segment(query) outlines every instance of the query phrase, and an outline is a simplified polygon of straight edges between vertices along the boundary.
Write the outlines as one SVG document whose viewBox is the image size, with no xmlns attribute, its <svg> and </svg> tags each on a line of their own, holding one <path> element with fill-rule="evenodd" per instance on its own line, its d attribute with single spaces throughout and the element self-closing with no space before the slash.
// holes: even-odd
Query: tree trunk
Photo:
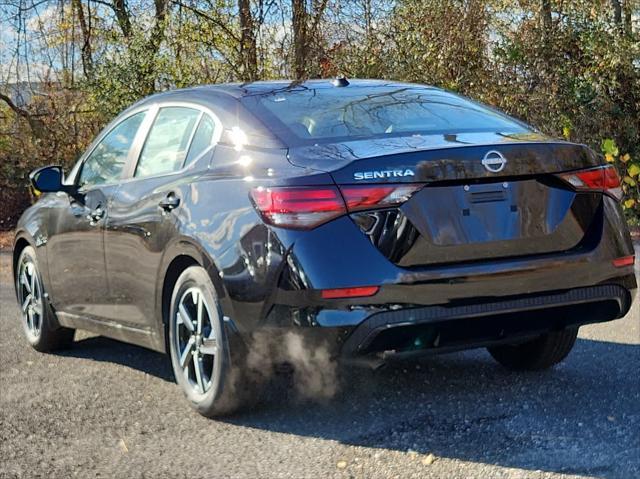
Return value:
<svg viewBox="0 0 640 479">
<path fill-rule="evenodd" d="M 543 61 L 540 67 L 540 72 L 543 76 L 547 76 L 551 71 L 549 63 L 550 63 L 552 55 L 552 37 L 553 33 L 552 4 L 552 0 L 542 0 L 541 5 L 541 13 L 540 11 L 542 26 L 542 56 Z"/>
<path fill-rule="evenodd" d="M 621 0 L 611 0 L 614 16 L 614 22 L 617 28 L 621 29 L 622 31 L 622 9 Z"/>
<path fill-rule="evenodd" d="M 149 46 L 151 54 L 155 55 L 164 39 L 165 23 L 168 5 L 168 0 L 154 0 L 155 10 L 154 23 L 150 38 L 150 42 Z"/>
<path fill-rule="evenodd" d="M 306 60 L 308 43 L 307 36 L 307 13 L 305 0 L 292 0 L 292 18 L 294 53 L 293 72 L 296 80 L 300 80 L 306 78 L 307 69 L 306 66 Z"/>
<path fill-rule="evenodd" d="M 91 42 L 91 32 L 86 20 L 81 0 L 72 0 L 72 6 L 76 12 L 79 22 L 83 38 L 83 42 L 81 50 L 81 56 L 84 74 L 86 78 L 91 78 L 93 71 L 93 64 Z"/>
<path fill-rule="evenodd" d="M 543 27 L 543 37 L 546 45 L 548 42 L 551 34 L 552 26 L 552 7 L 551 0 L 542 0 L 542 7 L 541 11 Z"/>
<path fill-rule="evenodd" d="M 627 35 L 633 35 L 632 28 L 632 14 L 633 8 L 631 4 L 633 0 L 625 0 L 623 5 L 624 15 L 624 30 Z"/>
<path fill-rule="evenodd" d="M 146 53 L 152 61 L 148 62 L 146 68 L 139 72 L 139 77 L 143 86 L 143 94 L 147 95 L 153 93 L 156 88 L 156 64 L 155 59 L 164 38 L 166 28 L 165 24 L 169 0 L 154 0 L 155 11 L 154 14 L 154 22 L 149 39 L 145 46 Z"/>
<path fill-rule="evenodd" d="M 364 6 L 365 26 L 365 36 L 367 44 L 369 46 L 372 36 L 372 9 L 371 0 L 365 0 Z"/>
<path fill-rule="evenodd" d="M 119 26 L 123 34 L 126 38 L 130 37 L 131 33 L 131 23 L 127 4 L 125 0 L 113 0 L 113 9 Z"/>
<path fill-rule="evenodd" d="M 240 54 L 244 80 L 250 81 L 254 81 L 258 78 L 256 34 L 255 26 L 251 10 L 250 0 L 238 0 L 239 12 L 239 16 L 241 33 L 240 48 Z"/>
</svg>

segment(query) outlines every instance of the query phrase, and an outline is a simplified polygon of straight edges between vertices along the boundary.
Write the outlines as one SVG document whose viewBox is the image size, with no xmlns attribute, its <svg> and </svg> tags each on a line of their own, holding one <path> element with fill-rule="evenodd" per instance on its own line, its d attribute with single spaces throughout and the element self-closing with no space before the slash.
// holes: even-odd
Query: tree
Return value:
<svg viewBox="0 0 640 479">
<path fill-rule="evenodd" d="M 292 18 L 293 40 L 293 49 L 294 53 L 293 60 L 293 68 L 295 79 L 302 79 L 306 77 L 307 69 L 306 60 L 308 43 L 307 32 L 307 13 L 305 0 L 292 0 Z"/>
<path fill-rule="evenodd" d="M 298 79 L 335 76 L 341 72 L 351 77 L 383 78 L 433 84 L 485 101 L 549 133 L 602 148 L 625 174 L 626 212 L 640 223 L 640 145 L 640 0 L 290 0 L 7 0 L 0 11 L 0 30 L 15 41 L 1 45 L 0 60 L 0 194 L 26 199 L 26 175 L 31 168 L 46 163 L 69 164 L 111 117 L 140 98 L 156 91 L 199 84 L 291 77 Z"/>
<path fill-rule="evenodd" d="M 241 35 L 240 42 L 240 54 L 242 66 L 242 72 L 243 80 L 252 81 L 258 79 L 258 65 L 257 56 L 256 31 L 252 14 L 250 0 L 238 0 L 239 19 Z"/>
<path fill-rule="evenodd" d="M 315 70 L 319 70 L 319 65 L 315 62 L 311 61 L 314 54 L 317 58 L 318 51 L 317 44 L 319 40 L 318 36 L 319 32 L 319 27 L 329 0 L 318 0 L 312 2 L 312 8 L 311 12 L 307 11 L 307 0 L 292 0 L 292 15 L 293 45 L 293 64 L 292 68 L 295 80 L 308 78 L 311 70 L 311 66 L 312 62 Z"/>
</svg>

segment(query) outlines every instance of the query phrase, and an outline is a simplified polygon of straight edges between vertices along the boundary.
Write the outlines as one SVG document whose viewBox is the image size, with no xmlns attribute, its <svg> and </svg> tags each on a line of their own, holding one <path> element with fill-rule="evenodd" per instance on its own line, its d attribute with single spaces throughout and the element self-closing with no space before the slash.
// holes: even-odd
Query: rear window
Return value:
<svg viewBox="0 0 640 479">
<path fill-rule="evenodd" d="M 435 88 L 397 87 L 301 88 L 244 98 L 245 104 L 287 144 L 335 142 L 372 137 L 399 136 L 427 134 L 449 134 L 469 132 L 497 132 L 512 133 L 529 131 L 526 126 L 496 111 L 453 94 Z"/>
</svg>

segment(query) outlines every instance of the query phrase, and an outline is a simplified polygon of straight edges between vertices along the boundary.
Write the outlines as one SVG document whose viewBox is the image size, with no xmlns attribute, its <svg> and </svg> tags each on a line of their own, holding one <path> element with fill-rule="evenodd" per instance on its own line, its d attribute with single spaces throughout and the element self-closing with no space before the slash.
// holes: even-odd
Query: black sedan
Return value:
<svg viewBox="0 0 640 479">
<path fill-rule="evenodd" d="M 497 111 L 440 89 L 414 84 L 339 79 L 335 81 L 269 82 L 207 86 L 156 94 L 133 105 L 106 127 L 66 177 L 58 166 L 35 170 L 30 179 L 42 196 L 19 220 L 14 249 L 15 285 L 27 339 L 39 352 L 67 347 L 78 328 L 169 353 L 177 381 L 193 407 L 206 416 L 230 413 L 254 399 L 268 362 L 287 361 L 292 355 L 352 362 L 373 362 L 421 354 L 485 346 L 502 365 L 517 370 L 545 369 L 561 361 L 572 348 L 580 325 L 619 319 L 630 309 L 636 289 L 633 248 L 620 207 L 620 180 L 614 168 L 585 146 L 552 139 Z"/>
</svg>

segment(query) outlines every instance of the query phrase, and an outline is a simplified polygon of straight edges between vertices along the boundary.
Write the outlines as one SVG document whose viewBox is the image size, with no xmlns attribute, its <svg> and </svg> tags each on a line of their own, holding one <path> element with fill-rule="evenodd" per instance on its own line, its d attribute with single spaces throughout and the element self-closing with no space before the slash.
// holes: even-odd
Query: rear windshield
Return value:
<svg viewBox="0 0 640 479">
<path fill-rule="evenodd" d="M 526 126 L 496 111 L 453 94 L 434 88 L 427 88 L 399 86 L 393 87 L 379 87 L 311 88 L 303 87 L 243 98 L 245 105 L 257 115 L 280 139 L 289 144 L 325 143 L 355 139 L 428 134 L 451 134 L 469 132 L 490 132 L 513 133 L 530 131 Z"/>
</svg>

